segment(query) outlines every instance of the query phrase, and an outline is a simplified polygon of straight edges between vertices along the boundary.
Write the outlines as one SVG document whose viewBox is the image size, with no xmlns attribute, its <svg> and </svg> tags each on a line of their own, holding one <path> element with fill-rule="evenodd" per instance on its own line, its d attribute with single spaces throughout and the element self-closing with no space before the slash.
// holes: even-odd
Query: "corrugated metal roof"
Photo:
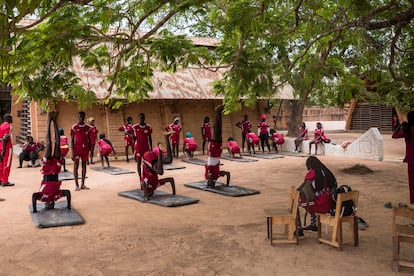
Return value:
<svg viewBox="0 0 414 276">
<path fill-rule="evenodd" d="M 187 68 L 185 69 L 178 69 L 176 73 L 172 74 L 164 72 L 154 72 L 152 79 L 154 91 L 149 93 L 150 99 L 220 99 L 224 97 L 220 96 L 216 96 L 212 91 L 212 83 L 221 78 L 225 68 L 214 72 L 208 69 L 194 68 Z M 108 97 L 109 82 L 106 81 L 106 71 L 101 73 L 92 69 L 85 69 L 79 57 L 73 58 L 73 69 L 80 79 L 80 82 L 82 86 L 95 92 L 98 99 L 102 99 Z M 293 90 L 291 86 L 286 85 L 278 92 L 275 98 L 284 99 L 294 99 Z M 206 38 L 190 38 L 195 45 L 206 46 L 215 46 L 217 40 Z M 21 25 L 26 26 L 34 22 L 34 20 L 22 20 Z M 110 97 L 116 97 L 116 87 L 114 91 Z"/>
</svg>

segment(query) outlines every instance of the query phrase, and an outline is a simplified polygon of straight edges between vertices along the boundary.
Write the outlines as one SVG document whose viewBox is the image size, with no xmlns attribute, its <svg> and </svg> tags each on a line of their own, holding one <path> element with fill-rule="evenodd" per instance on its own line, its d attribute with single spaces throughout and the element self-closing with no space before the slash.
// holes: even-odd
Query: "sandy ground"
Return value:
<svg viewBox="0 0 414 276">
<path fill-rule="evenodd" d="M 385 160 L 381 162 L 368 160 L 322 156 L 319 157 L 335 174 L 339 183 L 349 185 L 360 192 L 359 215 L 369 223 L 369 229 L 360 232 L 360 247 L 353 247 L 345 231 L 345 250 L 341 252 L 330 246 L 318 243 L 315 232 L 305 232 L 298 245 L 286 244 L 271 246 L 266 238 L 266 221 L 263 208 L 286 206 L 290 185 L 300 185 L 305 173 L 305 158 L 291 157 L 269 160 L 261 159 L 257 162 L 245 163 L 222 160 L 223 168 L 232 172 L 232 184 L 260 190 L 258 195 L 235 198 L 188 188 L 183 184 L 203 178 L 204 168 L 175 160 L 176 164 L 186 165 L 185 169 L 165 172 L 165 176 L 173 176 L 177 184 L 177 193 L 200 199 L 199 203 L 182 207 L 168 208 L 147 203 L 143 203 L 117 196 L 118 192 L 138 188 L 137 173 L 114 176 L 88 169 L 87 184 L 92 190 L 75 192 L 73 181 L 64 181 L 62 187 L 72 191 L 74 208 L 85 218 L 85 225 L 40 229 L 33 225 L 28 208 L 32 193 L 38 190 L 41 176 L 38 168 L 17 169 L 16 155 L 10 179 L 17 186 L 0 188 L 0 197 L 7 199 L 0 203 L 0 275 L 230 275 L 306 275 L 318 273 L 322 275 L 394 275 L 391 269 L 392 253 L 391 222 L 391 210 L 383 207 L 386 200 L 395 203 L 408 201 L 407 168 L 401 161 L 404 154 L 404 140 L 391 140 L 390 134 L 384 134 Z M 374 170 L 372 174 L 361 175 L 347 174 L 341 170 L 359 164 Z M 361 134 L 349 133 L 333 133 L 328 136 L 336 143 L 353 139 Z M 118 161 L 111 165 L 135 170 L 135 163 Z M 399 275 L 413 275 L 414 269 L 403 269 Z M 414 248 L 402 248 L 414 259 Z M 159 189 L 170 192 L 170 187 L 166 186 Z"/>
</svg>

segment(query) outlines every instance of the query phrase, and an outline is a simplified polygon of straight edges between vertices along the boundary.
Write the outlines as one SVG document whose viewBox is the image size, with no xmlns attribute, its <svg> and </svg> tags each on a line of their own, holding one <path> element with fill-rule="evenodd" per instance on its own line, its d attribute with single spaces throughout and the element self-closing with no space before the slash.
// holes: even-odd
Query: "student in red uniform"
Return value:
<svg viewBox="0 0 414 276">
<path fill-rule="evenodd" d="M 34 140 L 32 136 L 27 136 L 26 139 L 26 143 L 24 143 L 22 147 L 22 151 L 19 155 L 19 164 L 18 168 L 22 168 L 23 161 L 31 161 L 31 165 L 28 166 L 30 167 L 35 167 L 36 165 L 36 161 L 38 158 L 39 153 L 44 147 L 43 143 L 38 142 L 34 142 Z"/>
<path fill-rule="evenodd" d="M 397 127 L 392 136 L 392 138 L 405 138 L 406 150 L 405 157 L 403 161 L 407 163 L 408 167 L 408 180 L 409 188 L 410 204 L 414 204 L 414 111 L 410 111 L 407 115 L 407 122 L 404 122 Z"/>
<path fill-rule="evenodd" d="M 270 152 L 269 139 L 269 132 L 270 126 L 268 122 L 266 120 L 266 115 L 264 114 L 260 116 L 260 121 L 258 124 L 258 130 L 261 143 L 261 147 L 264 154 L 264 145 L 266 144 L 267 147 L 269 152 Z"/>
<path fill-rule="evenodd" d="M 303 121 L 301 125 L 298 129 L 298 135 L 294 142 L 295 144 L 295 148 L 294 152 L 297 153 L 299 153 L 300 152 L 299 147 L 303 140 L 307 140 L 309 139 L 308 134 L 308 130 L 305 123 Z"/>
<path fill-rule="evenodd" d="M 284 142 L 284 138 L 283 134 L 282 134 L 278 132 L 274 129 L 270 129 L 271 138 L 272 144 L 272 149 L 278 152 L 277 144 L 278 145 L 282 145 Z"/>
<path fill-rule="evenodd" d="M 203 139 L 202 150 L 203 156 L 205 152 L 205 147 L 206 143 L 211 140 L 211 129 L 210 118 L 207 116 L 206 116 L 202 125 L 201 126 L 202 139 Z"/>
<path fill-rule="evenodd" d="M 238 127 L 242 130 L 241 136 L 242 134 L 242 150 L 244 153 L 244 147 L 246 139 L 246 135 L 250 132 L 252 126 L 249 120 L 248 121 L 248 116 L 249 115 L 245 114 L 243 120 L 238 122 L 236 125 Z"/>
<path fill-rule="evenodd" d="M 194 153 L 197 148 L 197 143 L 195 139 L 192 135 L 191 132 L 188 132 L 187 131 L 186 136 L 183 141 L 183 153 L 188 155 L 190 159 L 192 159 L 194 155 Z"/>
<path fill-rule="evenodd" d="M 227 180 L 226 181 L 226 185 L 229 186 L 230 180 L 230 172 L 226 171 L 220 171 L 220 158 L 222 151 L 222 112 L 224 108 L 224 105 L 218 105 L 215 110 L 215 118 L 213 123 L 213 127 L 214 133 L 212 139 L 208 145 L 208 157 L 207 162 L 205 166 L 205 178 L 207 181 L 207 187 L 214 187 L 216 182 L 218 178 L 222 176 L 226 176 Z"/>
<path fill-rule="evenodd" d="M 90 189 L 85 185 L 86 171 L 86 167 L 89 156 L 90 149 L 89 148 L 91 144 L 90 139 L 90 126 L 85 123 L 85 112 L 81 111 L 78 114 L 78 122 L 71 126 L 71 145 L 72 159 L 74 162 L 74 173 L 75 187 L 76 185 L 75 191 L 79 191 L 82 189 Z M 78 177 L 78 170 L 80 160 L 81 162 L 82 171 L 81 178 L 81 185 L 79 188 Z"/>
<path fill-rule="evenodd" d="M 141 178 L 141 168 L 142 158 L 145 152 L 152 150 L 152 129 L 151 125 L 145 123 L 145 114 L 140 112 L 139 117 L 139 123 L 133 126 L 135 139 L 134 150 L 135 159 L 137 163 L 137 169 L 139 176 L 140 180 Z"/>
<path fill-rule="evenodd" d="M 126 161 L 129 162 L 128 152 L 128 148 L 131 147 L 132 155 L 134 155 L 134 143 L 135 141 L 133 124 L 132 123 L 132 117 L 128 117 L 127 119 L 127 123 L 123 125 L 119 128 L 119 131 L 122 131 L 124 134 L 125 149 Z"/>
<path fill-rule="evenodd" d="M 59 131 L 60 141 L 60 148 L 62 160 L 63 170 L 65 172 L 67 172 L 65 159 L 69 151 L 69 140 L 67 136 L 65 136 L 63 128 L 59 128 L 58 131 Z"/>
<path fill-rule="evenodd" d="M 249 130 L 248 134 L 247 132 L 245 139 L 246 138 L 248 149 L 249 154 L 251 154 L 252 149 L 254 154 L 255 154 L 255 145 L 259 145 L 260 141 L 260 138 L 254 133 Z"/>
<path fill-rule="evenodd" d="M 302 229 L 305 230 L 318 231 L 316 223 L 316 217 L 315 213 L 326 213 L 330 211 L 332 198 L 332 193 L 337 186 L 337 182 L 335 177 L 331 171 L 317 158 L 311 155 L 306 161 L 307 172 L 304 179 L 304 182 L 310 182 L 315 192 L 315 200 L 308 202 L 303 198 L 300 199 L 300 206 L 306 209 L 311 216 L 311 224 Z"/>
<path fill-rule="evenodd" d="M 71 209 L 71 195 L 69 190 L 60 190 L 61 182 L 58 178 L 58 174 L 60 173 L 61 169 L 62 155 L 61 157 L 59 133 L 56 121 L 57 113 L 52 111 L 48 113 L 48 118 L 46 134 L 46 147 L 43 159 L 42 160 L 42 168 L 41 172 L 43 175 L 43 179 L 41 183 L 40 190 L 32 195 L 33 214 L 37 212 L 37 208 L 36 204 L 37 200 L 44 202 L 47 209 L 54 209 L 54 202 L 63 196 L 66 196 L 68 209 Z M 55 142 L 52 156 L 52 152 L 51 125 L 53 121 L 54 126 Z"/>
<path fill-rule="evenodd" d="M 318 144 L 320 144 L 323 142 L 329 142 L 329 139 L 325 136 L 324 131 L 320 122 L 319 121 L 316 125 L 316 129 L 314 131 L 314 138 L 313 140 L 309 142 L 309 154 L 311 154 L 311 148 L 312 144 L 315 144 L 315 155 L 317 155 Z"/>
<path fill-rule="evenodd" d="M 105 158 L 108 168 L 110 167 L 109 160 L 109 155 L 113 152 L 115 159 L 117 159 L 117 156 L 114 148 L 113 147 L 112 143 L 107 139 L 106 138 L 105 133 L 104 135 L 103 133 L 99 135 L 99 139 L 97 143 L 99 153 L 101 157 L 101 160 L 102 168 L 104 168 L 104 160 Z"/>
<path fill-rule="evenodd" d="M 164 151 L 160 147 L 160 142 L 154 150 L 148 151 L 143 154 L 142 172 L 141 183 L 141 188 L 144 192 L 144 197 L 145 201 L 149 200 L 153 195 L 154 192 L 158 187 L 167 183 L 170 183 L 172 187 L 172 194 L 176 194 L 174 178 L 170 177 L 161 179 L 158 178 L 158 175 L 163 175 L 163 164 L 172 164 L 172 153 L 169 136 L 171 135 L 171 131 L 165 134 L 167 147 L 166 154 L 163 154 Z"/>
<path fill-rule="evenodd" d="M 166 131 L 171 132 L 173 132 L 172 133 L 170 137 L 171 142 L 172 150 L 173 157 L 178 158 L 179 146 L 179 141 L 180 133 L 182 129 L 182 126 L 181 126 L 179 117 L 174 117 L 173 123 L 169 125 L 166 127 Z"/>
<path fill-rule="evenodd" d="M 11 168 L 12 158 L 12 136 L 11 138 L 12 132 L 12 117 L 10 114 L 6 114 L 3 116 L 4 122 L 0 126 L 0 141 L 1 139 L 0 148 L 1 152 L 0 157 L 0 180 L 1 186 L 5 187 L 10 186 L 14 186 L 14 184 L 9 182 L 9 177 Z"/>
<path fill-rule="evenodd" d="M 94 164 L 93 160 L 94 156 L 94 151 L 96 143 L 96 142 L 98 139 L 98 134 L 99 132 L 96 126 L 95 125 L 95 120 L 92 116 L 88 119 L 88 123 L 90 127 L 90 164 Z"/>
<path fill-rule="evenodd" d="M 236 141 L 231 137 L 229 137 L 227 141 L 227 149 L 229 154 L 231 158 L 235 158 L 235 154 L 239 154 L 239 157 L 242 158 L 241 154 L 240 147 Z"/>
</svg>

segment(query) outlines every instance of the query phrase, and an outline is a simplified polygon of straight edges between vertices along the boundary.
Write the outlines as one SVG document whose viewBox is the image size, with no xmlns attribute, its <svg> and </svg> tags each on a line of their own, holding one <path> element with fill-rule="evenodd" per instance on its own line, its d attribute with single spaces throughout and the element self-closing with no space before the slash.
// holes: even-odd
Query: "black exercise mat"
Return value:
<svg viewBox="0 0 414 276">
<path fill-rule="evenodd" d="M 76 210 L 72 208 L 67 210 L 67 201 L 65 200 L 55 202 L 55 206 L 54 209 L 45 209 L 45 204 L 40 202 L 37 203 L 37 208 L 38 212 L 33 213 L 33 208 L 31 204 L 29 205 L 29 209 L 32 219 L 32 220 L 36 227 L 41 228 L 45 228 L 54 227 L 75 225 L 84 224 L 84 220 Z"/>
<path fill-rule="evenodd" d="M 104 172 L 108 174 L 114 175 L 127 174 L 135 173 L 136 172 L 127 169 L 116 167 L 107 167 L 101 168 L 103 167 L 94 166 L 96 167 L 91 167 L 92 170 Z"/>
<path fill-rule="evenodd" d="M 63 171 L 59 173 L 59 180 L 61 181 L 70 180 L 74 180 L 74 174 L 70 171 L 63 172 Z M 78 177 L 78 179 L 81 179 L 81 172 L 79 172 Z M 81 171 L 81 167 L 79 170 Z M 87 176 L 86 177 L 87 179 Z"/>
<path fill-rule="evenodd" d="M 279 154 L 267 153 L 258 153 L 254 154 L 251 154 L 248 156 L 252 157 L 266 159 L 271 159 L 284 158 L 284 156 Z"/>
<path fill-rule="evenodd" d="M 165 170 L 171 170 L 182 169 L 186 168 L 186 167 L 182 165 L 170 164 L 163 164 L 164 171 Z"/>
<path fill-rule="evenodd" d="M 228 196 L 236 197 L 252 195 L 260 193 L 260 191 L 233 185 L 227 186 L 225 184 L 218 182 L 216 182 L 214 187 L 207 187 L 207 183 L 206 179 L 201 181 L 184 184 L 184 186 L 188 187 L 216 193 Z"/>
<path fill-rule="evenodd" d="M 155 204 L 166 207 L 175 207 L 187 205 L 196 203 L 200 200 L 184 196 L 180 195 L 175 195 L 171 194 L 161 191 L 156 190 L 153 196 L 148 201 L 144 201 L 144 192 L 138 188 L 134 190 L 119 192 L 118 195 L 120 196 L 136 200 L 142 202 L 146 202 Z"/>
<path fill-rule="evenodd" d="M 198 165 L 205 166 L 207 162 L 207 160 L 197 159 L 199 158 L 195 158 L 191 159 L 182 159 L 181 161 L 192 164 Z"/>
<path fill-rule="evenodd" d="M 229 157 L 231 156 L 227 154 L 222 154 L 221 157 L 223 159 L 232 161 L 241 162 L 256 162 L 259 160 L 255 159 L 246 157 L 239 158 L 241 157 L 236 155 L 234 158 Z"/>
</svg>

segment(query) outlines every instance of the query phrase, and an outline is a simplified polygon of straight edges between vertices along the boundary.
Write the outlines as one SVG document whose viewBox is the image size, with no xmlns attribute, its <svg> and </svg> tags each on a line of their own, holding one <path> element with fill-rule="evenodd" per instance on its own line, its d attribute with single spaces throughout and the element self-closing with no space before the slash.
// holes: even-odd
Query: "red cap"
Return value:
<svg viewBox="0 0 414 276">
<path fill-rule="evenodd" d="M 266 119 L 266 115 L 264 114 L 260 116 L 260 120 L 262 120 Z"/>
</svg>

